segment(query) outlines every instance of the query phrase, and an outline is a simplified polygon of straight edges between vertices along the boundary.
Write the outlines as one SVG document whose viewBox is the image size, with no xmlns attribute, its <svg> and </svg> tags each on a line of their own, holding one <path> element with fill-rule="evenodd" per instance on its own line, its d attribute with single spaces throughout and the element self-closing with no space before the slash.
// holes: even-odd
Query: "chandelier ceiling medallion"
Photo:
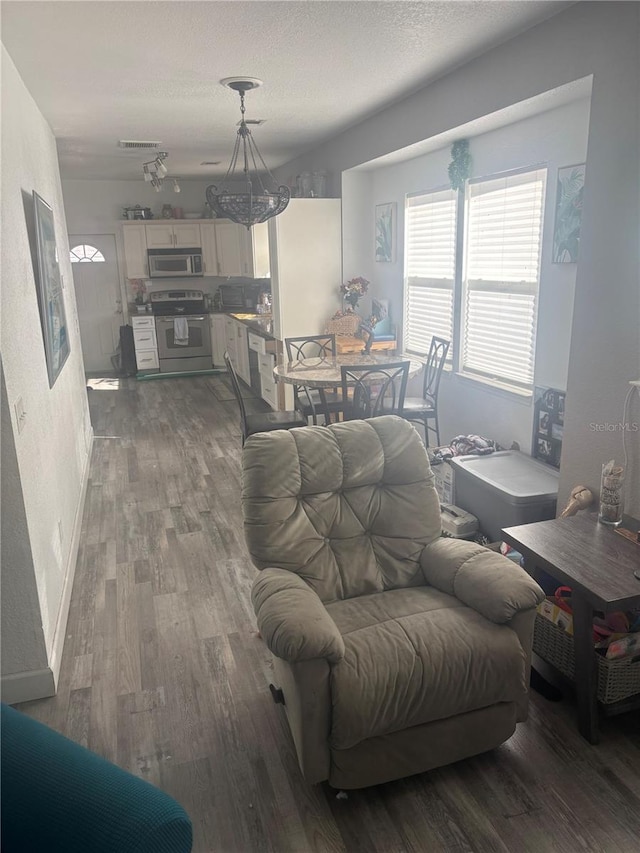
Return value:
<svg viewBox="0 0 640 853">
<path fill-rule="evenodd" d="M 245 120 L 245 110 L 244 99 L 245 93 L 262 85 L 262 81 L 255 78 L 241 77 L 228 77 L 220 81 L 222 85 L 239 93 L 241 106 L 241 118 L 229 167 L 220 188 L 216 185 L 209 186 L 206 190 L 206 198 L 209 205 L 218 217 L 226 218 L 250 228 L 257 223 L 261 223 L 283 212 L 290 201 L 290 189 L 282 184 L 276 188 L 276 182 L 259 151 Z M 266 174 L 273 189 L 266 189 L 262 176 Z M 242 148 L 242 163 L 238 164 Z"/>
</svg>

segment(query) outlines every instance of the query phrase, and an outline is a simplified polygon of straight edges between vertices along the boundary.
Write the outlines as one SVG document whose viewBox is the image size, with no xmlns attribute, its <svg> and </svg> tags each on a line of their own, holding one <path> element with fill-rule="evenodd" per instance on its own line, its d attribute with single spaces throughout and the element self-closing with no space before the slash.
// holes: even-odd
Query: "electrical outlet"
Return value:
<svg viewBox="0 0 640 853">
<path fill-rule="evenodd" d="M 26 422 L 27 414 L 24 405 L 23 398 L 19 397 L 14 403 L 14 407 L 18 432 L 19 435 L 22 431 Z"/>
</svg>

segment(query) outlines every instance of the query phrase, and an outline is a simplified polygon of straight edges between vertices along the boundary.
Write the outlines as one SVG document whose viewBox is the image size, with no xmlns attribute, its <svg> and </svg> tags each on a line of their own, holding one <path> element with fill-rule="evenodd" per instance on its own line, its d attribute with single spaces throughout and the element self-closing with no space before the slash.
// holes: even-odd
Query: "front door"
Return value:
<svg viewBox="0 0 640 853">
<path fill-rule="evenodd" d="M 115 238 L 112 234 L 99 235 L 69 235 L 69 242 L 85 370 L 89 372 L 114 370 L 111 359 L 115 353 L 119 342 L 119 328 L 122 323 L 122 308 Z"/>
</svg>

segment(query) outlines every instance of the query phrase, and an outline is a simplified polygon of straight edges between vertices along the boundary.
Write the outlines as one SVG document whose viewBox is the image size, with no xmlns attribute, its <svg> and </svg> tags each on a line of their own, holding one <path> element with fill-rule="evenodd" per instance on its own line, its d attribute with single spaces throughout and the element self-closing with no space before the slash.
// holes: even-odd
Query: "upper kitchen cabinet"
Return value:
<svg viewBox="0 0 640 853">
<path fill-rule="evenodd" d="M 339 289 L 342 281 L 341 254 L 341 199 L 293 198 L 283 213 L 268 221 L 273 321 L 275 337 L 281 340 L 287 337 L 322 334 L 327 321 L 340 306 Z"/>
<path fill-rule="evenodd" d="M 123 224 L 123 238 L 126 272 L 127 278 L 144 278 L 148 276 L 147 240 L 145 228 L 145 224 L 141 222 L 127 222 Z"/>
<path fill-rule="evenodd" d="M 269 252 L 269 241 L 267 223 L 258 224 L 247 230 L 244 226 L 225 220 L 218 220 L 213 223 L 215 227 L 215 238 L 218 275 L 223 276 L 245 276 L 255 278 L 268 278 L 270 273 Z"/>
<path fill-rule="evenodd" d="M 161 222 L 145 223 L 147 249 L 186 248 L 195 248 L 201 246 L 201 237 L 200 224 L 192 222 L 175 222 L 169 221 Z"/>
</svg>

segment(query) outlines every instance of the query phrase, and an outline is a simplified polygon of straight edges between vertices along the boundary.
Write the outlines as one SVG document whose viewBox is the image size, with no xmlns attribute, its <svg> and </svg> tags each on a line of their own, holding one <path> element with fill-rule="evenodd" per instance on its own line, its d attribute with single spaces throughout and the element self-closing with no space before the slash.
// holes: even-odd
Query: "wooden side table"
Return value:
<svg viewBox="0 0 640 853">
<path fill-rule="evenodd" d="M 631 609 L 640 606 L 640 581 L 633 574 L 640 569 L 640 546 L 618 534 L 612 529 L 598 523 L 594 513 L 581 513 L 570 518 L 556 519 L 508 528 L 503 531 L 504 540 L 518 550 L 525 558 L 525 568 L 535 577 L 536 568 L 542 569 L 572 589 L 575 668 L 575 684 L 578 708 L 578 729 L 591 744 L 599 743 L 596 657 L 594 652 L 592 623 L 594 610 L 606 612 Z M 624 704 L 635 707 L 636 699 Z"/>
<path fill-rule="evenodd" d="M 336 346 L 337 354 L 356 353 L 361 353 L 365 345 L 365 341 L 359 338 L 350 336 L 336 336 Z M 394 354 L 397 344 L 395 340 L 381 341 L 374 340 L 370 350 L 375 351 L 388 351 Z"/>
</svg>

